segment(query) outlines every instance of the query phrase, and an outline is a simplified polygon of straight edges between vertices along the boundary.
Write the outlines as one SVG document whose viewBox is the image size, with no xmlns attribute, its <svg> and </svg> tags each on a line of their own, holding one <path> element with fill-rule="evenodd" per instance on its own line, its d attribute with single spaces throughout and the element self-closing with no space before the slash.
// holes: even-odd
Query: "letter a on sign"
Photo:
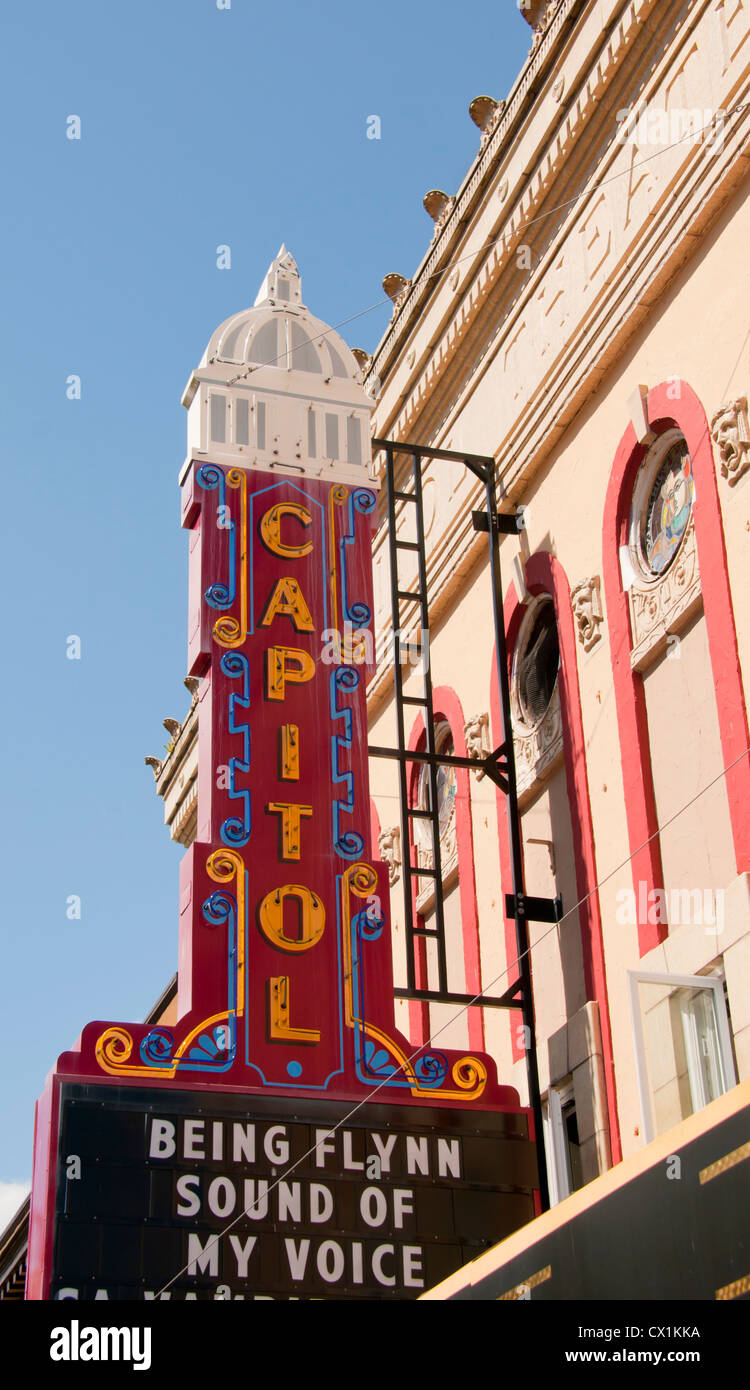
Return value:
<svg viewBox="0 0 750 1390">
<path fill-rule="evenodd" d="M 293 578 L 285 577 L 278 580 L 269 599 L 260 625 L 268 627 L 276 615 L 285 615 L 290 618 L 296 630 L 302 632 L 314 632 L 314 626 L 312 617 L 299 585 Z"/>
</svg>

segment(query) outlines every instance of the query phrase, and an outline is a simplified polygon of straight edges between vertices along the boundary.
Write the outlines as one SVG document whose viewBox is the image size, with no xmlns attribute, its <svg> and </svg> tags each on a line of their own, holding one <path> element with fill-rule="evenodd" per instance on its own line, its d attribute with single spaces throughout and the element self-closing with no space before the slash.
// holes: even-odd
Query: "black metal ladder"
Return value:
<svg viewBox="0 0 750 1390">
<path fill-rule="evenodd" d="M 395 700 L 398 744 L 396 748 L 369 746 L 370 756 L 398 760 L 407 966 L 407 987 L 393 990 L 397 998 L 471 1006 L 519 1009 L 523 1018 L 530 1103 L 534 1112 L 542 1210 L 549 1206 L 537 1055 L 528 928 L 528 921 L 560 921 L 563 902 L 526 896 L 515 768 L 499 555 L 499 535 L 518 533 L 523 527 L 522 512 L 503 514 L 498 512 L 494 458 L 375 438 L 372 447 L 384 449 L 386 460 L 388 533 L 390 558 Z M 436 750 L 429 634 L 429 610 L 422 486 L 422 459 L 458 462 L 483 484 L 486 510 L 471 513 L 474 529 L 487 534 L 495 648 L 502 721 L 502 744 L 483 759 L 456 756 Z M 439 767 L 482 769 L 504 793 L 507 815 L 513 892 L 505 895 L 506 914 L 515 918 L 518 978 L 499 996 L 461 994 L 448 990 L 437 777 Z M 402 606 L 418 606 L 423 695 L 404 694 Z M 416 943 L 421 937 L 436 941 L 438 988 L 416 988 Z M 431 823 L 433 855 L 432 869 L 412 864 L 412 827 L 420 818 Z M 434 882 L 434 925 L 428 928 L 414 923 L 415 883 L 425 876 Z M 412 805 L 407 769 L 414 763 L 429 767 L 429 807 Z M 422 710 L 425 727 L 425 750 L 407 749 L 404 710 L 406 705 Z M 414 508 L 416 541 L 398 540 L 396 504 Z M 409 552 L 417 556 L 417 588 L 403 589 L 399 575 L 399 552 Z M 395 455 L 409 455 L 412 486 L 396 486 Z M 409 464 L 401 472 L 408 485 Z"/>
<path fill-rule="evenodd" d="M 416 991 L 416 944 L 418 937 L 435 941 L 437 956 L 437 995 L 444 997 L 448 991 L 440 834 L 440 816 L 438 800 L 438 769 L 429 642 L 429 613 L 426 564 L 421 459 L 417 453 L 411 456 L 411 477 L 404 480 L 412 489 L 396 488 L 394 454 L 389 450 L 387 454 L 387 497 L 393 633 L 393 652 L 399 762 L 402 857 L 407 955 L 407 985 L 410 992 Z M 425 727 L 425 750 L 427 754 L 428 786 L 427 806 L 420 806 L 418 796 L 410 795 L 404 706 L 414 707 L 422 713 Z M 404 694 L 404 656 L 411 658 L 411 643 L 407 654 L 404 650 L 402 611 L 415 605 L 418 610 L 420 626 L 419 641 L 420 668 L 423 685 L 423 695 Z M 415 925 L 413 907 L 420 878 L 432 878 L 435 887 L 433 926 Z M 417 836 L 413 832 L 418 821 L 429 823 L 432 843 L 432 867 L 414 865 L 412 855 L 418 856 Z M 417 555 L 417 590 L 403 588 L 399 568 L 400 551 Z M 416 541 L 400 540 L 398 536 L 397 505 L 414 508 Z"/>
</svg>

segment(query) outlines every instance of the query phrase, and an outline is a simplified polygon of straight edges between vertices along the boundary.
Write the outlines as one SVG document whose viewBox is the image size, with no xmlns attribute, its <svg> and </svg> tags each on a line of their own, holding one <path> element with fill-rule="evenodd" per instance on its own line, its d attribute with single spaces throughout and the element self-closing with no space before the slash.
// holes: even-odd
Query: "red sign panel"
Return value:
<svg viewBox="0 0 750 1390">
<path fill-rule="evenodd" d="M 395 1029 L 387 868 L 371 857 L 366 710 L 372 619 L 371 541 L 377 501 L 371 490 L 194 463 L 184 486 L 183 523 L 190 531 L 189 673 L 200 676 L 198 833 L 181 866 L 178 1022 L 174 1026 L 95 1022 L 85 1027 L 77 1048 L 58 1059 L 57 1077 L 115 1084 L 356 1102 L 370 1095 L 391 1104 L 519 1112 L 516 1090 L 499 1084 L 489 1056 L 413 1046 Z M 48 1297 L 56 1164 L 50 1150 L 57 1125 L 56 1101 L 49 1094 L 40 1102 L 32 1204 L 31 1297 Z"/>
</svg>

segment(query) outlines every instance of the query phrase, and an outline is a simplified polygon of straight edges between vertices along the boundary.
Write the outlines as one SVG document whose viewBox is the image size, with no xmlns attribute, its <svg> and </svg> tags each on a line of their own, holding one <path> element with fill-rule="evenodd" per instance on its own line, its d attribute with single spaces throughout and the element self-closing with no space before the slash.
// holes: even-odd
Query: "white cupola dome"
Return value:
<svg viewBox="0 0 750 1390">
<path fill-rule="evenodd" d="M 253 306 L 228 318 L 213 332 L 198 369 L 193 373 L 182 398 L 188 410 L 188 454 L 185 467 L 194 459 L 230 462 L 235 466 L 310 475 L 343 482 L 372 481 L 368 423 L 375 402 L 361 384 L 361 369 L 351 350 L 336 331 L 312 315 L 303 304 L 299 271 L 294 260 L 283 245 L 266 273 Z"/>
</svg>

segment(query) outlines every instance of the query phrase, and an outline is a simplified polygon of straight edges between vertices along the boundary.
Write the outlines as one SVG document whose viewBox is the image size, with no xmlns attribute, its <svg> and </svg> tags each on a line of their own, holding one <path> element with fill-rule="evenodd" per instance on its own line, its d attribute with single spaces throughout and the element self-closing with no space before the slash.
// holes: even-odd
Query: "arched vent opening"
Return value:
<svg viewBox="0 0 750 1390">
<path fill-rule="evenodd" d="M 545 598 L 532 612 L 529 623 L 521 630 L 514 663 L 514 681 L 517 710 L 523 723 L 529 728 L 536 726 L 546 713 L 554 692 L 559 665 L 559 641 L 553 601 Z"/>
</svg>

